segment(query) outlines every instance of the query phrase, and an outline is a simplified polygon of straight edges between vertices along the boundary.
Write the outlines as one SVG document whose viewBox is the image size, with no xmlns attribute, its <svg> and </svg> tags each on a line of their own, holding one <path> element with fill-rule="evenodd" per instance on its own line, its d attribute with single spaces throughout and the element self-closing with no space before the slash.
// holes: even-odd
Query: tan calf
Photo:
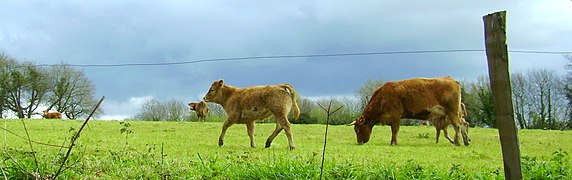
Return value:
<svg viewBox="0 0 572 180">
<path fill-rule="evenodd" d="M 291 150 L 295 149 L 295 145 L 293 139 L 289 121 L 287 116 L 292 107 L 295 119 L 299 118 L 300 112 L 297 102 L 297 93 L 291 85 L 287 84 L 259 86 L 254 86 L 243 88 L 239 88 L 224 84 L 223 80 L 217 80 L 211 86 L 204 98 L 205 102 L 213 102 L 222 105 L 228 117 L 223 126 L 219 139 L 219 146 L 224 145 L 224 137 L 227 129 L 235 123 L 246 124 L 251 147 L 255 147 L 254 137 L 254 121 L 264 119 L 274 115 L 276 122 L 276 127 L 274 131 L 267 139 L 265 147 L 269 148 L 274 138 L 283 130 L 285 131 L 289 144 Z"/>
<path fill-rule="evenodd" d="M 201 101 L 197 103 L 192 102 L 187 105 L 189 105 L 191 110 L 195 111 L 197 115 L 199 121 L 203 121 L 203 123 L 208 115 L 208 106 L 206 102 L 202 101 Z"/>
<path fill-rule="evenodd" d="M 43 117 L 46 119 L 61 119 L 62 116 L 60 112 L 49 112 L 46 110 L 47 111 L 43 111 Z"/>
<path fill-rule="evenodd" d="M 444 110 L 442 106 L 436 106 L 428 110 L 431 114 L 429 119 L 435 127 L 436 131 L 436 143 L 438 143 L 440 135 L 440 132 L 443 131 L 444 137 L 454 144 L 454 142 L 449 136 L 447 130 L 449 125 L 451 125 L 450 119 L 444 114 Z M 470 143 L 470 138 L 468 138 L 468 131 L 469 123 L 465 121 L 465 116 L 466 118 L 467 112 L 464 103 L 461 103 L 461 109 L 460 116 L 459 116 L 462 124 L 461 128 L 463 128 L 462 131 L 466 131 L 466 137 Z M 465 134 L 462 135 L 465 136 Z"/>
</svg>

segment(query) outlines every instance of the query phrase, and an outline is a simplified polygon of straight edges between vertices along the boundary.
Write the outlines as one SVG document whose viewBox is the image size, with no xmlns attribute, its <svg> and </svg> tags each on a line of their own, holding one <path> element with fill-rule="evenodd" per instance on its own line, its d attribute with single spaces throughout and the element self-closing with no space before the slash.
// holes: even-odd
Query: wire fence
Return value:
<svg viewBox="0 0 572 180">
<path fill-rule="evenodd" d="M 192 60 L 188 61 L 172 62 L 148 63 L 127 63 L 105 64 L 37 64 L 32 66 L 46 67 L 59 66 L 84 67 L 82 68 L 97 67 L 121 67 L 144 66 L 165 66 L 178 65 L 193 64 L 215 62 L 242 61 L 247 61 L 265 59 L 274 59 L 278 60 L 282 59 L 303 58 L 337 57 L 354 56 L 365 56 L 388 55 L 411 54 L 425 54 L 448 53 L 462 53 L 485 52 L 485 49 L 450 49 L 446 50 L 422 50 L 400 51 L 367 52 L 343 53 L 321 54 L 290 55 L 279 55 L 257 56 L 234 57 L 222 58 L 215 58 Z M 527 50 L 513 50 L 509 53 L 539 54 L 562 55 L 572 54 L 572 51 L 549 51 Z"/>
</svg>

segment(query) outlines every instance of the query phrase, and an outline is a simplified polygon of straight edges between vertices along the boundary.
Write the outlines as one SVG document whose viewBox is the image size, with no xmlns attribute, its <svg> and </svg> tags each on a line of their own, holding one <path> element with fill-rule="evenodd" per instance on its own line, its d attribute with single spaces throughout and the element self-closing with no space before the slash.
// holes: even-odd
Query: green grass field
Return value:
<svg viewBox="0 0 572 180">
<path fill-rule="evenodd" d="M 90 121 L 78 140 L 67 167 L 62 176 L 69 179 L 85 178 L 120 179 L 146 178 L 225 179 L 267 178 L 274 179 L 306 179 L 319 177 L 325 129 L 325 125 L 293 125 L 294 140 L 297 146 L 297 150 L 289 151 L 286 137 L 283 132 L 277 137 L 270 148 L 264 148 L 265 140 L 274 129 L 275 123 L 257 124 L 255 136 L 257 148 L 250 147 L 245 125 L 239 124 L 230 127 L 227 133 L 224 146 L 218 147 L 218 139 L 222 123 L 200 122 L 157 122 L 127 121 L 133 134 L 121 133 L 122 121 Z M 325 179 L 362 179 L 367 178 L 380 179 L 447 179 L 451 178 L 492 179 L 503 178 L 502 156 L 497 129 L 477 128 L 470 129 L 471 145 L 458 147 L 451 144 L 444 138 L 440 137 L 440 143 L 435 143 L 435 129 L 431 126 L 418 127 L 402 126 L 398 136 L 398 146 L 389 146 L 391 133 L 389 126 L 375 126 L 370 142 L 364 145 L 357 145 L 353 128 L 348 126 L 330 126 L 325 157 L 324 174 Z M 572 179 L 572 161 L 568 153 L 572 152 L 572 131 L 521 130 L 518 134 L 525 178 L 546 177 L 550 179 Z M 55 173 L 66 150 L 32 143 L 39 165 L 37 169 L 29 145 L 26 140 L 4 131 L 2 162 L 0 166 L 7 179 L 27 176 L 20 169 L 25 169 L 45 177 Z M 25 120 L 30 138 L 35 141 L 57 145 L 68 144 L 73 133 L 79 129 L 83 121 L 59 120 Z M 22 122 L 18 120 L 1 120 L 2 126 L 16 134 L 26 137 Z M 454 135 L 454 130 L 449 127 L 450 135 Z"/>
</svg>

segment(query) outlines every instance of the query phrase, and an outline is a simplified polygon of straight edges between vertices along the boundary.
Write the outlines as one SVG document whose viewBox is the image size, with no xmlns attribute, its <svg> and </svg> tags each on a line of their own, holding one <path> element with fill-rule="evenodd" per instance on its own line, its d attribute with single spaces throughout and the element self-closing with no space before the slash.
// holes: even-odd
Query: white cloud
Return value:
<svg viewBox="0 0 572 180">
<path fill-rule="evenodd" d="M 149 100 L 155 98 L 152 96 L 143 96 L 141 97 L 131 97 L 125 101 L 118 101 L 114 100 L 108 101 L 103 103 L 102 107 L 105 114 L 99 119 L 106 120 L 122 120 L 126 119 L 131 118 L 136 115 L 139 111 L 143 104 Z"/>
</svg>

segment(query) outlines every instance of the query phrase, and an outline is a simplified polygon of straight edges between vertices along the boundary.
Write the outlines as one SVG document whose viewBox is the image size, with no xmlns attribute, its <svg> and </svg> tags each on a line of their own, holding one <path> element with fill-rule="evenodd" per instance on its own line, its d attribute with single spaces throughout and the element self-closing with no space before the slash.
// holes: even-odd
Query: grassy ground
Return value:
<svg viewBox="0 0 572 180">
<path fill-rule="evenodd" d="M 293 125 L 294 140 L 297 146 L 296 151 L 289 151 L 286 137 L 282 132 L 274 141 L 271 148 L 264 149 L 264 142 L 276 126 L 272 123 L 256 125 L 255 141 L 258 147 L 250 148 L 245 125 L 235 125 L 229 128 L 223 148 L 218 146 L 218 139 L 222 123 L 196 122 L 153 122 L 125 121 L 131 125 L 126 128 L 134 133 L 121 133 L 121 129 L 126 127 L 118 121 L 90 121 L 77 143 L 78 147 L 72 150 L 72 166 L 62 175 L 69 178 L 194 178 L 198 179 L 223 178 L 280 178 L 295 179 L 315 178 L 319 176 L 325 129 L 325 125 Z M 502 157 L 497 129 L 472 128 L 469 134 L 472 140 L 472 145 L 457 147 L 451 144 L 444 138 L 440 137 L 440 143 L 435 144 L 435 127 L 401 127 L 398 138 L 398 146 L 389 146 L 391 133 L 389 126 L 375 126 L 370 142 L 360 146 L 356 144 L 353 127 L 343 126 L 330 126 L 325 157 L 325 177 L 330 179 L 347 178 L 353 179 L 370 178 L 463 178 L 494 179 L 503 176 Z M 521 130 L 518 135 L 523 165 L 532 164 L 523 168 L 525 177 L 532 178 L 536 176 L 544 177 L 546 173 L 555 174 L 551 168 L 567 172 L 572 171 L 571 160 L 567 153 L 572 152 L 572 131 Z M 83 121 L 57 120 L 24 120 L 31 139 L 41 142 L 60 145 L 66 140 L 67 145 L 72 134 L 78 130 Z M 18 171 L 19 167 L 33 172 L 35 168 L 29 144 L 24 140 L 9 133 L 5 133 L 3 144 L 6 150 L 2 153 L 3 161 L 0 166 L 8 177 L 26 176 Z M 57 148 L 33 144 L 40 166 L 38 174 L 52 175 L 57 168 L 58 161 L 65 151 Z M 20 136 L 26 136 L 21 120 L 2 120 L 2 126 Z M 541 167 L 543 162 L 553 163 L 555 167 Z M 528 172 L 540 170 L 548 171 L 544 174 Z M 20 163 L 15 163 L 11 159 L 15 159 Z M 455 132 L 450 128 L 451 135 Z"/>
</svg>

